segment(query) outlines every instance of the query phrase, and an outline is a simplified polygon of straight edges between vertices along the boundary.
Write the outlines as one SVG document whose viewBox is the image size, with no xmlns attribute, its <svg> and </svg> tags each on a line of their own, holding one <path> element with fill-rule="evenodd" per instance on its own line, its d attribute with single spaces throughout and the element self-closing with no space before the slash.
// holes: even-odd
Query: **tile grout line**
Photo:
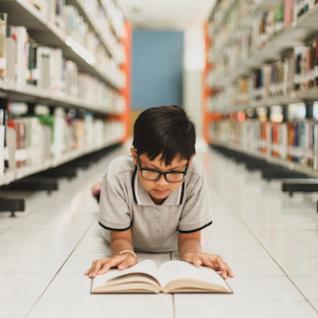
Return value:
<svg viewBox="0 0 318 318">
<path fill-rule="evenodd" d="M 87 229 L 77 243 L 73 248 L 70 253 L 59 268 L 58 269 L 42 292 L 38 297 L 36 301 L 33 304 L 25 316 L 25 318 L 29 317 L 29 316 L 35 307 L 48 289 L 55 279 L 62 269 L 65 264 L 73 254 L 76 249 L 78 246 L 83 240 L 85 236 L 88 232 L 94 225 L 96 221 L 95 219 L 88 227 Z"/>
<path fill-rule="evenodd" d="M 173 318 L 176 318 L 176 313 L 175 298 L 175 294 L 172 294 L 172 302 L 173 314 Z M 173 260 L 172 256 L 172 252 L 168 252 L 170 253 L 170 260 Z"/>
</svg>

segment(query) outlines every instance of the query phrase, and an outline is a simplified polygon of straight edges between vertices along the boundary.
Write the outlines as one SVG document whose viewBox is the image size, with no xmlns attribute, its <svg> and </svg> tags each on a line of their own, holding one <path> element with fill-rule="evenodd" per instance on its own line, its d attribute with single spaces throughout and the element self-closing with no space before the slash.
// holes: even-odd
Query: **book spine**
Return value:
<svg viewBox="0 0 318 318">
<path fill-rule="evenodd" d="M 16 75 L 17 55 L 17 41 L 16 37 L 14 33 L 14 29 L 13 28 L 9 26 L 8 29 L 7 39 L 6 44 L 6 78 L 10 80 L 11 82 L 15 82 L 16 80 Z"/>
<path fill-rule="evenodd" d="M 317 171 L 318 169 L 318 124 L 316 121 L 313 128 L 313 136 L 314 134 L 313 141 L 313 169 Z"/>
<path fill-rule="evenodd" d="M 281 123 L 280 128 L 280 137 L 281 135 L 280 144 L 280 158 L 282 159 L 286 159 L 287 157 L 288 138 L 288 136 L 287 125 L 284 121 L 284 123 Z"/>
<path fill-rule="evenodd" d="M 8 120 L 7 122 L 5 138 L 5 167 L 7 171 L 15 171 L 16 169 L 16 160 L 15 156 L 16 148 L 16 141 L 17 137 L 16 136 L 16 132 L 14 128 L 14 123 L 12 120 Z"/>
<path fill-rule="evenodd" d="M 318 86 L 318 38 L 317 36 L 314 42 L 314 59 L 313 63 L 314 67 L 314 80 L 315 86 Z"/>
<path fill-rule="evenodd" d="M 3 109 L 0 109 L 0 176 L 3 176 L 5 167 L 5 157 L 4 153 L 5 145 L 5 113 Z"/>
<path fill-rule="evenodd" d="M 28 44 L 29 51 L 28 58 L 28 71 L 27 84 L 31 84 L 32 85 L 37 86 L 39 82 L 39 72 L 37 60 L 37 53 L 38 45 L 35 43 L 32 42 Z"/>
<path fill-rule="evenodd" d="M 44 89 L 50 89 L 51 87 L 51 71 L 50 67 L 51 49 L 46 47 L 39 47 L 37 50 L 37 61 L 39 68 L 39 87 L 43 88 Z"/>
<path fill-rule="evenodd" d="M 285 27 L 288 27 L 292 25 L 293 21 L 293 14 L 294 0 L 284 0 L 284 23 Z"/>
<path fill-rule="evenodd" d="M 314 130 L 313 132 L 313 121 L 311 120 L 307 120 L 305 124 L 306 135 L 305 156 L 305 164 L 310 167 L 312 168 L 313 166 L 313 146 L 314 144 L 313 139 L 314 135 L 313 137 Z"/>
<path fill-rule="evenodd" d="M 6 75 L 6 43 L 7 25 L 7 14 L 5 13 L 0 13 L 0 78 L 4 78 Z"/>
<path fill-rule="evenodd" d="M 12 27 L 12 30 L 14 34 L 15 39 L 16 39 L 17 46 L 16 71 L 16 83 L 19 85 L 25 85 L 27 79 L 28 67 L 28 35 L 25 27 Z"/>
</svg>

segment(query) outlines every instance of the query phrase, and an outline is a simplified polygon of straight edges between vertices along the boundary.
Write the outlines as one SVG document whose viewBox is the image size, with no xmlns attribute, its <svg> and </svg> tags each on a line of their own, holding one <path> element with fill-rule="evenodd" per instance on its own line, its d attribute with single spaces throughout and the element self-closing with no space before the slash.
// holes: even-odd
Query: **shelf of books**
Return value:
<svg viewBox="0 0 318 318">
<path fill-rule="evenodd" d="M 127 137 L 129 108 L 130 47 L 131 35 L 130 24 L 126 21 L 122 11 L 113 0 L 1 0 L 0 5 L 0 185 L 6 184 L 23 177 L 57 166 L 74 159 L 124 141 Z"/>
<path fill-rule="evenodd" d="M 209 143 L 220 145 L 242 152 L 265 158 L 269 161 L 318 177 L 318 4 L 318 0 L 304 0 L 300 1 L 288 0 L 269 1 L 243 0 L 232 1 L 228 0 L 219 0 L 211 13 L 206 29 L 207 47 L 207 65 L 205 75 L 206 138 Z"/>
</svg>

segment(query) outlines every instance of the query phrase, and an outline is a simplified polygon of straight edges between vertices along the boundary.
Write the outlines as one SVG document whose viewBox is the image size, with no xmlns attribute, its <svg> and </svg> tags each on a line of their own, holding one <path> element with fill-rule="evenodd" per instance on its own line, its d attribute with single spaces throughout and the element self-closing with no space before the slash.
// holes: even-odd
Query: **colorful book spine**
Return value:
<svg viewBox="0 0 318 318">
<path fill-rule="evenodd" d="M 272 124 L 271 141 L 271 156 L 274 157 L 280 157 L 280 123 L 274 123 Z"/>
<path fill-rule="evenodd" d="M 28 55 L 28 69 L 27 84 L 31 84 L 32 85 L 37 86 L 39 82 L 39 72 L 37 60 L 37 52 L 38 46 L 36 43 L 32 42 L 31 41 L 28 45 L 29 54 Z"/>
<path fill-rule="evenodd" d="M 3 109 L 0 109 L 0 177 L 3 176 L 4 172 L 5 153 L 5 113 Z"/>
<path fill-rule="evenodd" d="M 318 124 L 316 121 L 315 124 L 313 126 L 313 168 L 314 170 L 318 170 Z"/>
<path fill-rule="evenodd" d="M 314 124 L 313 120 L 307 120 L 306 123 L 306 143 L 305 160 L 305 164 L 310 167 L 313 168 L 313 164 L 314 160 L 313 161 L 314 153 Z"/>
<path fill-rule="evenodd" d="M 293 22 L 294 12 L 294 0 L 284 0 L 284 26 L 287 27 L 291 26 Z"/>
<path fill-rule="evenodd" d="M 0 13 L 0 78 L 4 78 L 6 75 L 6 41 L 7 23 L 7 14 L 5 13 Z"/>
<path fill-rule="evenodd" d="M 259 152 L 265 155 L 269 155 L 270 154 L 271 140 L 271 123 L 269 122 L 262 122 L 260 125 L 260 137 L 259 148 Z"/>
</svg>

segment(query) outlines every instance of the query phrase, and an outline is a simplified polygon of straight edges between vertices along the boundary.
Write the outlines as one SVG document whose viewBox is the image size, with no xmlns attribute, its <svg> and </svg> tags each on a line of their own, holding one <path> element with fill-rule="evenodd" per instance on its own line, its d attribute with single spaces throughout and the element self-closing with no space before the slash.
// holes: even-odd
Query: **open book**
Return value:
<svg viewBox="0 0 318 318">
<path fill-rule="evenodd" d="M 201 266 L 197 267 L 186 262 L 173 260 L 164 263 L 158 267 L 154 261 L 150 260 L 145 260 L 125 270 L 111 270 L 104 274 L 97 276 L 92 280 L 91 289 L 91 293 L 181 293 L 233 293 L 226 281 L 213 269 Z"/>
</svg>

